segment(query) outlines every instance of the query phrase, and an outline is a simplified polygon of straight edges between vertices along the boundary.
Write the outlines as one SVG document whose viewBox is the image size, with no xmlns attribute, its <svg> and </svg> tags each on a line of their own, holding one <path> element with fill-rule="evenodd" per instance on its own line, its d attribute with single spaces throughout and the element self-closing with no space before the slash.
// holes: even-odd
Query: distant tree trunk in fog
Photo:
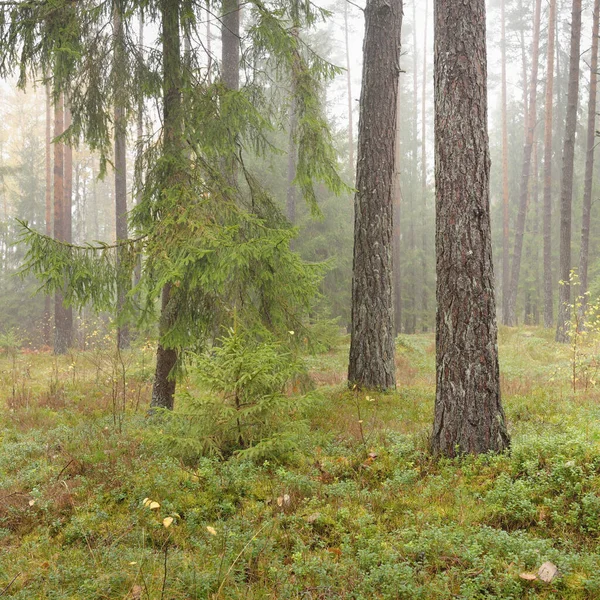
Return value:
<svg viewBox="0 0 600 600">
<path fill-rule="evenodd" d="M 501 403 L 489 199 L 490 160 L 487 127 L 487 85 L 485 0 L 436 0 L 435 19 L 435 64 L 434 68 L 436 187 L 437 328 L 436 347 L 436 364 L 437 382 L 432 447 L 433 453 L 451 456 L 461 453 L 501 452 L 510 445 Z"/>
<path fill-rule="evenodd" d="M 505 0 L 501 0 L 501 79 L 502 97 L 501 101 L 502 105 L 502 173 L 503 195 L 503 228 L 502 247 L 503 251 L 502 258 L 502 319 L 505 324 L 508 318 L 509 274 L 509 229 L 510 225 L 509 218 L 509 191 L 508 168 L 508 134 L 507 101 L 506 52 L 506 29 Z"/>
<path fill-rule="evenodd" d="M 526 120 L 526 130 L 520 186 L 520 194 L 519 207 L 515 229 L 513 256 L 511 270 L 511 277 L 509 286 L 508 309 L 505 321 L 506 325 L 513 326 L 517 325 L 516 308 L 520 274 L 523 242 L 527 213 L 531 168 L 531 160 L 537 117 L 537 89 L 541 11 L 541 0 L 536 0 L 534 22 L 534 28 L 533 49 L 528 108 Z"/>
<path fill-rule="evenodd" d="M 421 208 L 420 206 L 422 234 L 421 265 L 422 276 L 421 279 L 422 290 L 421 307 L 422 318 L 421 320 L 423 333 L 428 331 L 428 321 L 427 323 L 429 298 L 428 291 L 428 261 L 429 253 L 427 231 L 427 177 L 426 134 L 427 130 L 426 115 L 427 68 L 427 37 L 428 15 L 428 0 L 426 0 L 425 5 L 424 42 L 423 50 L 422 95 L 422 115 L 421 164 Z"/>
<path fill-rule="evenodd" d="M 239 0 L 224 0 L 222 7 L 223 13 L 222 17 L 221 38 L 221 78 L 224 85 L 227 89 L 237 91 L 240 85 L 240 15 Z M 236 169 L 235 162 L 232 158 L 225 166 L 227 172 L 226 175 L 231 186 L 236 186 Z M 229 132 L 230 136 L 235 137 L 237 132 Z"/>
<path fill-rule="evenodd" d="M 345 38 L 347 82 L 348 108 L 348 132 L 349 160 L 350 172 L 353 172 L 355 167 L 354 156 L 353 120 L 353 107 L 350 54 L 349 43 L 348 7 L 348 3 L 344 1 L 344 28 Z"/>
<path fill-rule="evenodd" d="M 164 0 L 161 4 L 163 66 L 163 154 L 174 159 L 174 163 L 180 162 L 183 151 L 182 126 L 183 120 L 181 98 L 182 77 L 180 33 L 180 1 Z M 156 364 L 151 403 L 151 408 L 173 409 L 176 384 L 173 372 L 177 362 L 178 353 L 176 348 L 166 347 L 162 341 L 163 336 L 170 330 L 177 318 L 177 298 L 173 296 L 171 283 L 167 283 L 162 289 L 161 304 L 161 314 L 159 324 L 159 333 L 160 337 L 157 349 Z M 175 185 L 180 176 L 175 165 L 168 175 L 166 186 Z"/>
<path fill-rule="evenodd" d="M 126 147 L 127 125 L 124 105 L 123 90 L 125 85 L 124 68 L 125 53 L 123 25 L 118 2 L 115 2 L 113 20 L 115 41 L 114 54 L 113 77 L 115 88 L 114 125 L 115 213 L 116 237 L 117 243 L 128 239 L 127 184 L 127 164 Z M 126 300 L 126 296 L 131 288 L 131 281 L 123 274 L 119 273 L 117 281 L 117 318 L 121 319 Z M 125 322 L 121 322 L 117 331 L 117 342 L 120 349 L 128 348 L 130 344 L 130 336 L 129 325 Z M 117 248 L 117 265 L 122 265 L 127 253 L 127 248 Z"/>
<path fill-rule="evenodd" d="M 569 340 L 568 325 L 570 317 L 569 305 L 570 301 L 571 241 L 572 200 L 575 144 L 579 87 L 579 69 L 581 36 L 582 0 L 573 0 L 571 22 L 571 40 L 569 66 L 569 81 L 567 103 L 567 108 L 563 146 L 561 190 L 560 219 L 560 256 L 559 277 L 560 281 L 558 295 L 559 301 L 556 336 L 556 341 L 565 343 Z"/>
<path fill-rule="evenodd" d="M 221 34 L 222 38 L 222 71 L 221 73 L 223 82 L 228 89 L 235 90 L 239 90 L 240 40 L 240 15 L 239 0 L 223 0 L 223 10 Z"/>
<path fill-rule="evenodd" d="M 54 220 L 54 238 L 59 241 L 65 241 L 64 174 L 64 143 L 54 143 Z M 63 302 L 64 298 L 62 291 L 56 291 L 54 301 L 54 354 L 63 354 L 67 352 L 69 344 L 68 333 L 68 314 Z M 64 100 L 62 95 L 55 101 L 54 112 L 54 137 L 60 136 L 64 130 Z"/>
<path fill-rule="evenodd" d="M 394 332 L 397 336 L 402 330 L 402 280 L 401 257 L 401 211 L 402 203 L 401 180 L 401 160 L 400 151 L 401 143 L 400 132 L 401 130 L 399 117 L 400 113 L 400 83 L 397 98 L 397 117 L 395 137 L 395 147 L 393 192 L 393 242 L 392 246 L 393 284 L 394 324 Z"/>
<path fill-rule="evenodd" d="M 590 82 L 588 106 L 588 112 L 585 173 L 581 241 L 579 276 L 580 280 L 581 312 L 584 315 L 587 302 L 589 249 L 590 228 L 591 214 L 594 156 L 596 121 L 597 81 L 598 69 L 598 42 L 599 28 L 600 0 L 595 0 L 593 13 L 592 28 L 592 43 L 590 65 Z"/>
<path fill-rule="evenodd" d="M 144 128 L 143 124 L 144 114 L 144 102 L 143 95 L 140 94 L 137 106 L 137 154 L 136 158 L 140 166 L 143 153 L 143 138 Z M 140 60 L 143 61 L 144 53 L 144 15 L 143 10 L 140 10 L 139 17 L 139 34 L 138 49 Z M 138 284 L 141 278 L 142 258 L 138 254 L 134 271 L 134 285 Z M 142 189 L 141 174 L 134 200 L 136 205 L 141 202 L 143 187 Z"/>
<path fill-rule="evenodd" d="M 64 144 L 64 151 L 63 181 L 64 187 L 63 205 L 64 209 L 64 242 L 73 243 L 72 209 L 73 201 L 73 154 L 71 144 Z M 68 348 L 72 347 L 73 341 L 74 328 L 73 311 L 72 306 L 65 307 L 65 327 L 64 332 Z M 72 121 L 70 107 L 66 95 L 64 101 L 64 130 L 67 130 L 71 125 Z"/>
<path fill-rule="evenodd" d="M 552 249 L 552 171 L 553 137 L 553 93 L 554 71 L 554 58 L 556 15 L 556 6 L 557 0 L 550 0 L 547 51 L 545 107 L 544 156 L 544 181 L 543 202 L 544 206 L 543 219 L 544 305 L 544 326 L 549 329 L 554 324 L 553 301 Z"/>
<path fill-rule="evenodd" d="M 45 145 L 45 233 L 48 237 L 52 237 L 53 230 L 52 221 L 52 161 L 51 157 L 52 123 L 52 106 L 51 91 L 48 82 L 45 87 L 46 97 L 46 120 Z M 45 295 L 43 332 L 45 346 L 50 346 L 52 342 L 52 331 L 51 322 L 52 318 L 51 311 L 51 304 L 52 300 L 50 295 Z"/>
<path fill-rule="evenodd" d="M 297 146 L 296 141 L 297 123 L 297 108 L 296 97 L 297 93 L 294 76 L 292 78 L 290 88 L 289 131 L 288 138 L 287 190 L 286 197 L 286 215 L 291 224 L 296 224 L 296 188 L 294 181 L 296 176 L 297 158 Z M 298 10 L 299 12 L 298 0 L 292 0 L 293 14 L 292 19 L 293 23 L 292 28 L 292 34 L 297 42 L 298 40 Z"/>
<path fill-rule="evenodd" d="M 395 375 L 393 321 L 394 316 L 392 274 L 393 208 L 392 196 L 395 167 L 395 141 L 402 13 L 402 1 L 367 0 L 365 11 L 365 36 L 363 46 L 363 68 L 358 141 L 355 209 L 351 339 L 348 375 L 349 384 L 364 388 L 390 389 L 395 387 Z"/>
</svg>

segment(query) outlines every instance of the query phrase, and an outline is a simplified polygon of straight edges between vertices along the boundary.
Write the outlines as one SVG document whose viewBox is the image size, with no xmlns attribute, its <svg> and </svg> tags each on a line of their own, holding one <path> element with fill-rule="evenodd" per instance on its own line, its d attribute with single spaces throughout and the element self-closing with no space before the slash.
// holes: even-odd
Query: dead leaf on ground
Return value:
<svg viewBox="0 0 600 600">
<path fill-rule="evenodd" d="M 538 571 L 538 576 L 540 580 L 546 583 L 551 583 L 558 575 L 558 567 L 551 562 L 547 561 L 541 565 Z"/>
<path fill-rule="evenodd" d="M 533 581 L 537 579 L 537 575 L 533 573 L 524 572 L 519 574 L 519 577 L 524 580 L 529 581 Z"/>
<path fill-rule="evenodd" d="M 131 599 L 134 600 L 141 600 L 142 592 L 142 588 L 140 585 L 136 585 L 132 588 L 131 593 Z"/>
</svg>

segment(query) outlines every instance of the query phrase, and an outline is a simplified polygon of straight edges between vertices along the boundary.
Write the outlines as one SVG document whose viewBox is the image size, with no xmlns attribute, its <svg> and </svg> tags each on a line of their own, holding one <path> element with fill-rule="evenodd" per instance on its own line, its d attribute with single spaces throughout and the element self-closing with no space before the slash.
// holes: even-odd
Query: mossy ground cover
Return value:
<svg viewBox="0 0 600 600">
<path fill-rule="evenodd" d="M 378 598 L 599 598 L 600 586 L 600 392 L 593 386 L 573 392 L 569 378 L 569 348 L 557 345 L 546 330 L 518 329 L 500 331 L 501 365 L 505 407 L 513 442 L 510 454 L 435 461 L 427 452 L 434 400 L 434 336 L 401 336 L 397 343 L 398 391 L 393 394 L 364 394 L 344 388 L 347 347 L 306 359 L 316 387 L 292 454 L 265 461 L 202 458 L 186 459 L 162 441 L 166 434 L 160 420 L 147 417 L 153 349 L 140 347 L 118 358 L 106 351 L 77 353 L 58 359 L 48 354 L 20 353 L 14 362 L 5 355 L 0 362 L 0 598 L 104 599 L 111 598 L 165 599 Z M 558 565 L 560 576 L 549 584 L 519 578 L 522 572 L 535 572 L 545 560 Z M 148 499 L 161 505 L 150 509 Z"/>
</svg>

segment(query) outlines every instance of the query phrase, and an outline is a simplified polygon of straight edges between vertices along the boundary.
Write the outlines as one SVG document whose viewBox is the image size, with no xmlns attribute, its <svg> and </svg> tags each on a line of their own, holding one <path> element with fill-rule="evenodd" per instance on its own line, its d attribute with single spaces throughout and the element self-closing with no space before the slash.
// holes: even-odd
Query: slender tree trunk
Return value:
<svg viewBox="0 0 600 600">
<path fill-rule="evenodd" d="M 344 1 L 344 28 L 345 38 L 346 60 L 347 91 L 348 99 L 348 136 L 350 172 L 353 172 L 355 168 L 354 155 L 353 119 L 353 103 L 352 92 L 351 69 L 351 62 L 349 42 L 348 8 L 348 3 Z"/>
<path fill-rule="evenodd" d="M 45 232 L 48 237 L 51 237 L 53 232 L 52 215 L 52 160 L 51 155 L 52 107 L 50 86 L 47 83 L 45 87 L 46 93 L 46 121 L 45 144 L 45 179 L 46 183 L 45 192 Z M 45 295 L 43 332 L 45 345 L 50 346 L 52 338 L 52 322 L 51 307 L 52 299 L 50 295 Z"/>
<path fill-rule="evenodd" d="M 537 89 L 541 11 L 541 0 L 536 0 L 534 22 L 534 31 L 532 65 L 527 116 L 526 121 L 526 131 L 520 188 L 520 199 L 516 225 L 509 291 L 507 319 L 504 324 L 512 326 L 516 325 L 516 308 L 520 274 L 523 243 L 528 204 L 531 166 L 531 159 L 535 133 L 537 110 Z"/>
<path fill-rule="evenodd" d="M 118 2 L 114 2 L 114 31 L 115 39 L 113 75 L 116 92 L 115 96 L 114 119 L 115 214 L 116 236 L 117 242 L 128 240 L 127 182 L 127 171 L 126 142 L 127 128 L 124 102 L 122 97 L 124 84 L 124 65 L 125 55 L 123 25 Z M 130 344 L 130 334 L 129 327 L 122 313 L 126 302 L 126 295 L 131 290 L 130 274 L 118 272 L 117 285 L 117 318 L 120 322 L 117 333 L 117 342 L 120 349 L 128 348 Z M 128 250 L 124 247 L 117 249 L 117 265 L 122 268 Z"/>
<path fill-rule="evenodd" d="M 65 242 L 64 177 L 64 147 L 62 143 L 54 142 L 54 239 Z M 54 320 L 55 324 L 54 339 L 54 354 L 65 354 L 68 349 L 68 319 L 67 310 L 63 302 L 64 296 L 62 291 L 56 291 L 54 301 Z M 64 132 L 64 99 L 62 93 L 55 103 L 54 110 L 54 134 L 55 138 Z"/>
<path fill-rule="evenodd" d="M 239 0 L 223 0 L 223 6 L 222 27 L 221 31 L 222 39 L 222 78 L 223 82 L 228 89 L 235 90 L 239 90 L 240 40 L 240 17 Z"/>
<path fill-rule="evenodd" d="M 367 388 L 391 389 L 395 387 L 394 337 L 393 332 L 392 267 L 393 209 L 392 195 L 395 164 L 395 140 L 402 12 L 402 1 L 367 0 L 365 11 L 365 35 L 363 49 L 364 54 L 359 126 L 357 173 L 357 191 L 355 197 L 354 259 L 353 267 L 351 341 L 348 374 L 349 384 Z"/>
<path fill-rule="evenodd" d="M 510 202 L 509 193 L 508 166 L 508 130 L 507 107 L 507 88 L 506 65 L 506 29 L 505 0 L 501 0 L 501 80 L 502 96 L 501 100 L 502 104 L 502 174 L 503 196 L 503 229 L 502 246 L 503 250 L 502 259 L 502 319 L 505 324 L 508 319 L 508 312 L 509 284 L 510 275 L 509 266 L 509 229 L 510 225 L 509 216 L 509 206 Z"/>
<path fill-rule="evenodd" d="M 427 131 L 426 112 L 427 72 L 427 39 L 428 17 L 428 0 L 425 1 L 425 19 L 424 32 L 422 86 L 422 115 L 421 164 L 421 216 L 422 238 L 421 263 L 422 277 L 422 332 L 428 332 L 428 309 L 429 301 L 428 278 L 428 258 L 429 254 L 427 228 L 427 152 L 426 135 Z"/>
<path fill-rule="evenodd" d="M 64 232 L 64 241 L 71 244 L 73 241 L 72 211 L 73 195 L 73 155 L 72 148 L 68 143 L 64 147 L 63 185 L 64 184 L 63 206 L 64 210 L 63 222 Z M 74 335 L 74 324 L 73 309 L 71 305 L 65 308 L 65 326 L 64 333 L 68 349 L 72 347 Z M 65 132 L 72 124 L 71 113 L 67 98 L 65 96 L 64 103 L 64 126 Z"/>
<path fill-rule="evenodd" d="M 490 159 L 487 126 L 487 88 L 485 0 L 436 0 L 435 21 L 436 31 L 434 79 L 435 87 L 436 224 L 437 304 L 436 364 L 437 382 L 432 448 L 433 453 L 453 456 L 459 453 L 478 453 L 504 450 L 510 445 L 501 404 L 489 200 Z"/>
<path fill-rule="evenodd" d="M 210 86 L 212 78 L 212 63 L 213 59 L 212 54 L 212 41 L 211 24 L 211 20 L 212 16 L 210 12 L 210 0 L 206 0 L 206 38 L 207 60 L 207 81 Z"/>
<path fill-rule="evenodd" d="M 141 164 L 143 152 L 144 118 L 144 100 L 141 94 L 138 99 L 137 112 L 137 153 L 136 157 L 140 170 L 136 193 L 134 199 L 136 206 L 141 202 L 143 189 L 142 183 Z M 139 36 L 138 49 L 141 62 L 144 60 L 144 14 L 142 9 L 140 9 L 139 18 Z M 134 285 L 137 286 L 141 278 L 142 264 L 142 258 L 139 254 L 136 259 L 136 264 L 134 270 Z"/>
<path fill-rule="evenodd" d="M 181 65 L 179 29 L 180 25 L 180 0 L 161 0 L 163 59 L 163 114 L 164 132 L 163 151 L 165 155 L 173 157 L 173 164 L 166 183 L 167 187 L 177 187 L 179 176 L 177 164 L 183 157 L 181 89 Z M 176 348 L 163 345 L 164 337 L 174 324 L 177 316 L 177 299 L 170 284 L 166 284 L 162 290 L 161 307 L 161 315 L 159 325 L 159 340 L 151 404 L 151 408 L 173 409 L 176 382 L 174 376 L 174 369 L 177 362 L 178 353 Z"/>
<path fill-rule="evenodd" d="M 420 250 L 417 243 L 417 199 L 419 195 L 419 177 L 418 124 L 419 105 L 418 100 L 418 61 L 416 19 L 416 7 L 418 0 L 413 0 L 412 4 L 413 38 L 413 58 L 412 73 L 413 77 L 412 98 L 412 146 L 410 204 L 410 216 L 408 220 L 409 232 L 410 258 L 408 265 L 409 277 L 411 284 L 408 290 L 410 305 L 410 310 L 407 316 L 410 322 L 406 332 L 413 334 L 417 332 L 417 324 L 421 316 L 420 298 L 422 297 L 422 282 L 417 274 L 417 264 L 421 262 Z"/>
<path fill-rule="evenodd" d="M 401 130 L 399 117 L 401 104 L 401 96 L 399 87 L 397 95 L 397 117 L 395 141 L 395 148 L 393 192 L 393 243 L 392 247 L 393 255 L 392 259 L 393 269 L 393 291 L 394 313 L 394 332 L 397 336 L 402 330 L 402 280 L 401 257 L 401 210 L 402 204 L 401 181 L 401 139 L 400 134 Z"/>
<path fill-rule="evenodd" d="M 569 81 L 562 164 L 560 228 L 560 260 L 559 275 L 560 279 L 558 296 L 559 301 L 556 336 L 556 341 L 566 343 L 569 338 L 568 325 L 570 318 L 570 307 L 571 236 L 572 202 L 574 162 L 579 86 L 579 70 L 581 35 L 582 5 L 581 0 L 573 0 L 572 9 L 570 58 L 569 63 Z"/>
<path fill-rule="evenodd" d="M 537 326 L 540 324 L 539 312 L 541 296 L 540 291 L 540 263 L 539 242 L 540 224 L 541 220 L 540 215 L 539 188 L 539 174 L 538 143 L 535 139 L 532 153 L 533 167 L 533 179 L 532 192 L 534 209 L 532 251 L 534 273 L 533 274 L 534 284 L 533 288 L 534 294 L 532 309 L 532 323 Z"/>
<path fill-rule="evenodd" d="M 552 327 L 554 322 L 553 299 L 552 250 L 552 165 L 553 143 L 553 95 L 554 73 L 554 55 L 557 0 L 550 0 L 548 34 L 546 77 L 545 110 L 544 155 L 544 182 L 543 201 L 544 205 L 543 228 L 544 295 L 544 326 L 548 328 Z"/>
<path fill-rule="evenodd" d="M 586 145 L 586 159 L 584 187 L 582 225 L 581 236 L 580 263 L 579 271 L 581 302 L 581 313 L 583 318 L 587 302 L 588 279 L 589 247 L 592 195 L 596 122 L 597 87 L 598 63 L 598 47 L 600 4 L 600 0 L 595 0 L 594 5 L 592 25 L 592 43 L 590 63 L 590 82 L 588 106 L 587 138 Z"/>
</svg>

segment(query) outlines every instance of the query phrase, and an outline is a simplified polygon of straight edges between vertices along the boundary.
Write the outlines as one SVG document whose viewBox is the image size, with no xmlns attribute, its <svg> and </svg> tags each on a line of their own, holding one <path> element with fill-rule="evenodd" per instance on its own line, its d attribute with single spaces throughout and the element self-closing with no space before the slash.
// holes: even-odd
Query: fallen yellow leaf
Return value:
<svg viewBox="0 0 600 600">
<path fill-rule="evenodd" d="M 165 528 L 166 528 L 170 527 L 174 520 L 173 517 L 167 517 L 163 519 L 163 524 Z"/>
<path fill-rule="evenodd" d="M 207 526 L 206 528 L 209 533 L 214 536 L 218 535 L 216 529 L 211 526 Z"/>
</svg>

